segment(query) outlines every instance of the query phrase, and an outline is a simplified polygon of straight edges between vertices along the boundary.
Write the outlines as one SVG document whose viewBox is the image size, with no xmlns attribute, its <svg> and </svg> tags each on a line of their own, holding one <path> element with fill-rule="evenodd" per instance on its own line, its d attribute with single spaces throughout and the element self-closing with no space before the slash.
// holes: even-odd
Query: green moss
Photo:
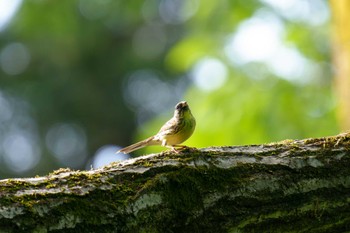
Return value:
<svg viewBox="0 0 350 233">
<path fill-rule="evenodd" d="M 57 184 L 51 183 L 50 183 L 46 185 L 46 189 L 56 188 L 57 186 Z"/>
<path fill-rule="evenodd" d="M 61 168 L 59 169 L 54 171 L 50 173 L 49 172 L 49 176 L 58 175 L 64 173 L 72 172 L 73 171 L 69 168 Z"/>
<path fill-rule="evenodd" d="M 31 183 L 18 180 L 8 180 L 1 183 L 0 190 L 10 194 L 0 199 L 0 206 L 5 207 L 15 203 L 19 209 L 11 209 L 4 213 L 12 216 L 23 210 L 20 226 L 27 232 L 39 231 L 45 229 L 68 232 L 70 226 L 76 232 L 96 232 L 101 229 L 111 232 L 118 230 L 122 232 L 214 232 L 240 231 L 245 232 L 285 232 L 292 223 L 297 223 L 301 227 L 324 225 L 326 229 L 332 229 L 332 221 L 339 229 L 343 229 L 350 220 L 346 218 L 350 208 L 347 192 L 349 173 L 350 159 L 346 153 L 330 163 L 330 156 L 335 156 L 334 147 L 349 145 L 349 136 L 306 140 L 297 142 L 288 140 L 277 143 L 263 145 L 261 152 L 253 153 L 244 149 L 231 153 L 191 150 L 185 150 L 177 154 L 165 152 L 152 158 L 141 159 L 118 170 L 99 172 L 84 172 L 61 169 L 53 172 L 45 179 Z M 261 163 L 266 156 L 278 156 L 288 150 L 287 159 L 301 162 L 300 166 Z M 221 158 L 250 158 L 251 159 L 220 169 Z M 29 191 L 38 189 L 61 189 L 65 192 L 36 194 Z M 305 149 L 305 145 L 327 148 L 316 156 L 314 151 Z M 173 165 L 161 166 L 161 164 L 174 161 Z M 117 163 L 106 168 L 121 167 Z M 23 191 L 22 195 L 14 196 L 18 191 Z M 333 185 L 338 181 L 338 186 Z M 338 214 L 338 219 L 334 218 Z M 100 228 L 96 226 L 102 224 Z"/>
</svg>

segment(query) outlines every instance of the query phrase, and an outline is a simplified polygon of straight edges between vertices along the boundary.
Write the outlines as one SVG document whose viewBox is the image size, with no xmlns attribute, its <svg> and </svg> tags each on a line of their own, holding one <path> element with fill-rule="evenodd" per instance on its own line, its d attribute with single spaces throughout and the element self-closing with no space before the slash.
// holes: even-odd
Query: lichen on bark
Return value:
<svg viewBox="0 0 350 233">
<path fill-rule="evenodd" d="M 62 169 L 43 177 L 19 179 L 9 179 L 0 181 L 0 232 L 162 232 L 339 232 L 350 231 L 350 217 L 349 195 L 350 187 L 350 137 L 347 133 L 338 136 L 303 140 L 286 140 L 282 142 L 260 145 L 225 147 L 216 147 L 184 151 L 180 153 L 166 152 L 144 156 L 118 163 L 113 163 L 100 169 L 87 171 L 72 171 L 68 169 Z"/>
</svg>

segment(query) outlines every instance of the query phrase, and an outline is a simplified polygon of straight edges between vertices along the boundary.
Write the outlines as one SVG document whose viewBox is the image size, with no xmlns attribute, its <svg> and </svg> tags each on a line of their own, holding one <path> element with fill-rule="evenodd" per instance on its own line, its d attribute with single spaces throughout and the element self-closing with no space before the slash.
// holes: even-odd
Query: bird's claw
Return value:
<svg viewBox="0 0 350 233">
<path fill-rule="evenodd" d="M 192 152 L 198 150 L 194 147 L 190 147 L 183 145 L 177 145 L 172 147 L 171 146 L 171 151 L 172 151 L 178 154 L 178 153 L 186 151 L 190 152 L 191 150 Z"/>
</svg>

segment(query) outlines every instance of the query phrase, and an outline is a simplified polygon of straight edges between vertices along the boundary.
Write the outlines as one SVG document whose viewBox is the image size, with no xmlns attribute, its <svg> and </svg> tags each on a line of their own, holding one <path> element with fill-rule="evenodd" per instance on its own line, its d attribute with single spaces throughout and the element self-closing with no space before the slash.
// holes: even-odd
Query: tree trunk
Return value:
<svg viewBox="0 0 350 233">
<path fill-rule="evenodd" d="M 177 154 L 170 152 L 149 155 L 117 163 L 113 163 L 101 169 L 88 171 L 72 171 L 61 169 L 45 177 L 18 179 L 9 179 L 0 181 L 0 232 L 148 232 L 153 233 L 162 232 L 332 232 L 343 232 L 350 231 L 350 134 L 343 134 L 333 137 L 302 140 L 288 140 L 277 143 L 261 145 L 226 147 L 217 147 L 184 151 Z"/>
<path fill-rule="evenodd" d="M 335 85 L 337 98 L 339 101 L 339 109 L 338 113 L 340 125 L 343 131 L 350 129 L 350 61 L 350 1 L 346 0 L 331 0 L 330 3 L 332 14 L 333 20 L 332 24 L 333 34 L 332 32 L 333 40 L 333 63 L 335 67 Z"/>
</svg>

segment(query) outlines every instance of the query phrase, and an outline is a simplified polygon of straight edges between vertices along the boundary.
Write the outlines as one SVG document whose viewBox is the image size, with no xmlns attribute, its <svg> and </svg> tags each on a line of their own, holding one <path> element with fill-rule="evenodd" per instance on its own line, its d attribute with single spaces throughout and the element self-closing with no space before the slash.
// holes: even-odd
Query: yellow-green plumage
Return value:
<svg viewBox="0 0 350 233">
<path fill-rule="evenodd" d="M 137 143 L 133 144 L 118 151 L 117 153 L 121 152 L 124 153 L 129 153 L 138 149 L 142 148 L 146 146 L 155 145 L 160 145 L 170 147 L 173 149 L 175 147 L 182 147 L 180 144 L 188 139 L 193 133 L 196 125 L 196 121 L 191 112 L 188 105 L 186 101 L 183 101 L 178 103 L 175 108 L 174 116 L 167 122 L 162 126 L 159 132 L 155 135 Z"/>
</svg>

